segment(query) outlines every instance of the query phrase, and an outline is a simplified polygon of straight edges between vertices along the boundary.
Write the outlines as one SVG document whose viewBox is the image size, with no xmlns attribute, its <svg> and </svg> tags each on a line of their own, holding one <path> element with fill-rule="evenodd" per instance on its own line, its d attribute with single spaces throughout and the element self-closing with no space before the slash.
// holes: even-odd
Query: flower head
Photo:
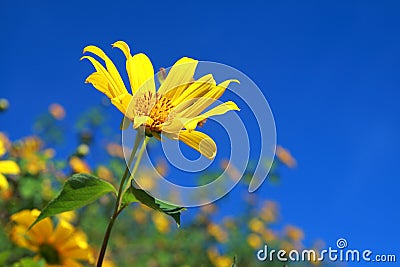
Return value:
<svg viewBox="0 0 400 267">
<path fill-rule="evenodd" d="M 13 161 L 9 160 L 2 160 L 4 161 L 0 161 L 0 191 L 5 191 L 8 189 L 9 185 L 7 180 L 4 174 L 15 175 L 20 173 L 20 169 L 18 165 Z M 1 157 L 7 152 L 5 139 L 4 140 L 4 135 L 3 138 L 0 138 L 0 157 Z"/>
<path fill-rule="evenodd" d="M 160 139 L 162 134 L 172 139 L 179 139 L 205 156 L 211 159 L 216 156 L 216 144 L 209 136 L 194 129 L 209 117 L 223 114 L 231 110 L 239 110 L 236 104 L 231 101 L 221 104 L 204 113 L 203 111 L 223 95 L 230 82 L 239 82 L 235 80 L 227 80 L 219 84 L 216 83 L 212 75 L 208 74 L 194 81 L 194 74 L 199 61 L 186 57 L 179 59 L 172 67 L 166 76 L 164 68 L 158 76 L 161 84 L 157 91 L 154 79 L 154 70 L 150 59 L 143 53 L 131 55 L 129 46 L 124 41 L 118 41 L 112 46 L 120 49 L 126 57 L 126 68 L 130 83 L 131 93 L 127 89 L 115 65 L 101 49 L 95 46 L 86 46 L 83 52 L 94 54 L 104 61 L 105 67 L 92 56 L 85 55 L 81 59 L 88 59 L 97 70 L 87 77 L 86 81 L 110 98 L 112 103 L 132 122 L 135 129 L 141 128 L 145 130 L 146 135 L 155 137 Z"/>
<path fill-rule="evenodd" d="M 11 240 L 20 247 L 26 248 L 36 253 L 39 258 L 43 258 L 46 262 L 47 267 L 53 266 L 64 267 L 83 267 L 80 261 L 93 263 L 93 254 L 88 244 L 84 233 L 76 229 L 68 222 L 62 219 L 59 220 L 58 224 L 55 228 L 50 218 L 47 218 L 39 222 L 28 231 L 28 227 L 33 223 L 40 214 L 40 210 L 23 210 L 11 216 L 11 221 L 15 223 L 11 231 Z"/>
</svg>

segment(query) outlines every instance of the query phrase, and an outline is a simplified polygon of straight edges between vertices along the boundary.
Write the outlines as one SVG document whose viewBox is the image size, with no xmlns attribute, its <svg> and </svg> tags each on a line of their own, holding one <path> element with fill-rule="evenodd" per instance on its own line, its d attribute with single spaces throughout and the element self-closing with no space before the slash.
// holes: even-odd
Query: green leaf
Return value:
<svg viewBox="0 0 400 267">
<path fill-rule="evenodd" d="M 162 201 L 155 198 L 145 191 L 141 189 L 138 189 L 131 185 L 130 190 L 126 191 L 122 199 L 122 205 L 127 205 L 133 202 L 140 202 L 146 206 L 158 211 L 162 212 L 170 216 L 174 219 L 178 226 L 180 226 L 180 219 L 181 211 L 186 209 L 185 208 L 173 205 Z"/>
<path fill-rule="evenodd" d="M 12 252 L 8 250 L 6 251 L 4 251 L 0 252 L 0 266 L 4 266 L 6 261 L 7 261 L 10 256 L 11 254 L 12 256 Z"/>
<path fill-rule="evenodd" d="M 13 264 L 13 267 L 44 267 L 45 265 L 44 260 L 36 261 L 32 258 L 24 258 L 22 259 L 16 263 Z"/>
<path fill-rule="evenodd" d="M 60 193 L 54 199 L 49 202 L 35 221 L 30 227 L 30 228 L 43 219 L 60 213 L 77 209 L 87 205 L 93 202 L 107 193 L 112 192 L 116 193 L 114 186 L 107 182 L 89 174 L 75 174 L 66 181 Z"/>
</svg>

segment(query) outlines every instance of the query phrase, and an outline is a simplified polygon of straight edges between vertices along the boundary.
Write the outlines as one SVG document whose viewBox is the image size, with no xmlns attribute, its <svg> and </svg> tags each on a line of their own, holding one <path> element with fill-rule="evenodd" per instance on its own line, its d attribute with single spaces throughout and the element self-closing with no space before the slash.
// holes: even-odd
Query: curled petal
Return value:
<svg viewBox="0 0 400 267">
<path fill-rule="evenodd" d="M 216 155 L 217 147 L 213 139 L 207 135 L 201 132 L 197 131 L 192 131 L 190 132 L 186 130 L 182 130 L 179 134 L 179 140 L 180 140 L 192 148 L 196 150 L 209 159 L 213 159 Z"/>
<path fill-rule="evenodd" d="M 199 122 L 212 116 L 220 115 L 224 114 L 229 111 L 234 110 L 238 111 L 240 110 L 237 106 L 233 101 L 228 101 L 215 107 L 212 109 L 192 119 L 188 120 L 185 124 L 185 128 L 189 131 L 190 131 L 194 130 Z"/>
</svg>

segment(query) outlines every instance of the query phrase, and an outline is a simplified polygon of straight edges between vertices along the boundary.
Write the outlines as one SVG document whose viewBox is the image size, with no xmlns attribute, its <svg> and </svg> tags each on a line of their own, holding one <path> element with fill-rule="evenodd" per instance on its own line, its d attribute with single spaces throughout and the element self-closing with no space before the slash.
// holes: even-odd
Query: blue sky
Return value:
<svg viewBox="0 0 400 267">
<path fill-rule="evenodd" d="M 398 253 L 399 222 L 400 216 L 397 211 L 399 179 L 398 173 L 400 121 L 400 91 L 400 51 L 400 3 L 396 1 L 204 1 L 196 3 L 191 1 L 169 2 L 126 1 L 102 2 L 69 1 L 65 3 L 51 2 L 47 4 L 1 1 L 0 6 L 0 17 L 2 40 L 0 47 L 1 96 L 8 98 L 11 103 L 11 110 L 0 117 L 1 130 L 6 130 L 13 139 L 26 134 L 33 120 L 53 102 L 60 102 L 68 111 L 68 119 L 72 121 L 88 106 L 99 103 L 100 94 L 82 82 L 92 69 L 90 65 L 79 61 L 83 47 L 89 44 L 96 44 L 110 53 L 110 45 L 117 40 L 126 40 L 135 52 L 147 52 L 156 67 L 167 66 L 183 56 L 224 63 L 241 70 L 257 83 L 267 98 L 274 114 L 277 128 L 278 143 L 289 148 L 298 161 L 296 170 L 284 171 L 281 187 L 264 186 L 258 193 L 267 198 L 274 199 L 281 203 L 283 220 L 298 225 L 305 230 L 309 241 L 320 237 L 333 246 L 338 238 L 345 237 L 352 248 L 371 249 L 384 253 Z"/>
</svg>

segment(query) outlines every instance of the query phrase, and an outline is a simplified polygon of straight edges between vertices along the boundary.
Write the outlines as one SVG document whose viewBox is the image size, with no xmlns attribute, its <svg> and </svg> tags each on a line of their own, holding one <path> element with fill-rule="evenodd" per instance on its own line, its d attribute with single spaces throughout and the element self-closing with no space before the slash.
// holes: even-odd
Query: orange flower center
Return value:
<svg viewBox="0 0 400 267">
<path fill-rule="evenodd" d="M 154 121 L 150 123 L 147 121 L 145 126 L 151 131 L 157 132 L 161 132 L 162 126 L 167 120 L 171 120 L 172 115 L 171 112 L 174 107 L 169 99 L 157 93 L 155 94 L 148 92 L 136 98 L 134 105 L 135 111 L 135 116 L 148 116 Z"/>
</svg>

